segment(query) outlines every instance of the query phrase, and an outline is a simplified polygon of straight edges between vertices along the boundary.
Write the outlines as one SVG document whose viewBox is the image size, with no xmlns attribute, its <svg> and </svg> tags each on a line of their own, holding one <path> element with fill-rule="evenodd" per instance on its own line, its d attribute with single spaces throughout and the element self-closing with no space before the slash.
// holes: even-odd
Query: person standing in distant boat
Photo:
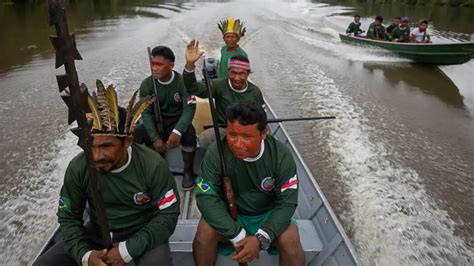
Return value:
<svg viewBox="0 0 474 266">
<path fill-rule="evenodd" d="M 409 18 L 407 17 L 402 17 L 400 25 L 394 29 L 393 30 L 391 35 L 392 37 L 392 41 L 397 42 L 409 42 L 410 40 L 410 28 L 408 24 L 409 24 Z"/>
<path fill-rule="evenodd" d="M 350 23 L 350 24 L 346 30 L 346 34 L 349 35 L 353 34 L 354 36 L 358 36 L 359 34 L 365 32 L 360 28 L 361 26 L 360 19 L 360 15 L 355 15 L 354 17 L 354 21 Z"/>
<path fill-rule="evenodd" d="M 218 26 L 223 35 L 223 39 L 226 45 L 221 48 L 221 55 L 218 72 L 218 78 L 223 79 L 228 78 L 228 65 L 229 59 L 236 55 L 241 55 L 248 58 L 247 53 L 240 47 L 238 43 L 243 36 L 245 35 L 246 29 L 243 24 L 239 19 L 228 18 L 230 19 L 218 22 Z"/>
<path fill-rule="evenodd" d="M 419 27 L 414 29 L 411 34 L 411 41 L 417 43 L 431 43 L 431 39 L 430 36 L 431 34 L 427 27 L 428 27 L 428 21 L 425 19 L 423 19 L 419 21 Z"/>
<path fill-rule="evenodd" d="M 392 40 L 392 32 L 395 28 L 399 27 L 399 26 L 401 19 L 400 17 L 396 17 L 392 20 L 392 24 L 387 27 L 386 30 L 387 36 L 390 41 Z"/>
<path fill-rule="evenodd" d="M 370 24 L 370 25 L 367 32 L 367 38 L 369 39 L 382 41 L 386 40 L 386 33 L 385 28 L 382 24 L 383 20 L 383 17 L 379 16 L 377 16 L 374 22 Z"/>
</svg>

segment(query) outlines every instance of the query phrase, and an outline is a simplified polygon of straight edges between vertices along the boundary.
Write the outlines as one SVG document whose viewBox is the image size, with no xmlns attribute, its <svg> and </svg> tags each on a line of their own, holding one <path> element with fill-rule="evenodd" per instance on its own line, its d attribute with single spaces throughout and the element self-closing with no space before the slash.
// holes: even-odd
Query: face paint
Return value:
<svg viewBox="0 0 474 266">
<path fill-rule="evenodd" d="M 262 132 L 257 128 L 257 124 L 247 125 L 241 125 L 238 121 L 232 122 L 228 121 L 227 126 L 227 130 L 226 137 L 228 145 L 235 157 L 239 159 L 253 158 L 257 156 L 260 152 L 262 140 L 266 138 L 267 134 L 267 131 Z"/>
</svg>

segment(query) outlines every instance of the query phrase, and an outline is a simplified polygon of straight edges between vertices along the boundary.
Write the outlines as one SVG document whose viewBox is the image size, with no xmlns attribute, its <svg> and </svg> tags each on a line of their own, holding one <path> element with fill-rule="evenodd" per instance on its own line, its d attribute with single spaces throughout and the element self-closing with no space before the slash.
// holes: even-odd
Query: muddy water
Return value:
<svg viewBox="0 0 474 266">
<path fill-rule="evenodd" d="M 238 2 L 211 3 L 207 2 L 175 3 L 124 1 L 81 2 L 67 5 L 71 26 L 78 36 L 78 47 L 85 61 L 77 63 L 80 81 L 92 86 L 97 78 L 116 84 L 122 100 L 126 100 L 148 74 L 146 47 L 161 44 L 172 48 L 176 55 L 176 69 L 181 72 L 184 62 L 185 41 L 198 37 L 207 56 L 217 56 L 222 43 L 215 21 L 228 16 L 238 16 L 246 22 L 248 33 L 241 44 L 249 54 L 253 70 L 252 80 L 261 86 L 268 101 L 281 117 L 299 115 L 337 115 L 334 121 L 291 123 L 286 126 L 350 236 L 365 264 L 399 265 L 414 264 L 472 264 L 474 240 L 473 236 L 474 200 L 472 193 L 474 166 L 474 94 L 472 90 L 474 62 L 441 68 L 415 65 L 394 55 L 341 44 L 337 36 L 351 20 L 352 7 L 348 6 L 319 4 L 304 1 Z M 0 68 L 1 148 L 3 152 L 0 162 L 0 264 L 17 265 L 27 264 L 56 224 L 55 210 L 57 196 L 68 161 L 78 152 L 74 136 L 67 132 L 65 106 L 58 96 L 54 75 L 63 71 L 53 69 L 53 53 L 46 36 L 52 31 L 46 26 L 45 4 L 17 6 L 4 4 L 0 8 Z M 447 19 L 434 23 L 433 28 L 439 41 L 472 40 L 473 31 Z M 366 21 L 378 11 L 361 13 Z M 433 11 L 432 15 L 441 16 L 442 11 Z M 462 11 L 459 20 L 468 19 Z M 386 16 L 399 12 L 393 8 Z"/>
</svg>

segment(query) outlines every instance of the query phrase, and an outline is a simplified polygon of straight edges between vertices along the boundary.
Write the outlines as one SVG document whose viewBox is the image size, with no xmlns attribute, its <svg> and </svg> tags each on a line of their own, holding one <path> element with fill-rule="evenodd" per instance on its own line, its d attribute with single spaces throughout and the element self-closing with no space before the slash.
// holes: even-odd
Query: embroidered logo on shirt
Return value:
<svg viewBox="0 0 474 266">
<path fill-rule="evenodd" d="M 167 191 L 156 203 L 160 210 L 166 209 L 172 205 L 177 202 L 177 198 L 172 188 L 171 190 Z"/>
<path fill-rule="evenodd" d="M 296 176 L 295 174 L 295 176 L 287 180 L 282 184 L 281 188 L 281 192 L 283 192 L 287 190 L 288 189 L 297 189 L 298 187 L 298 180 Z"/>
<path fill-rule="evenodd" d="M 261 182 L 261 188 L 266 191 L 272 191 L 275 187 L 275 179 L 272 177 L 265 177 Z"/>
<path fill-rule="evenodd" d="M 182 99 L 179 93 L 178 92 L 174 94 L 174 100 L 177 102 L 181 102 L 182 100 Z"/>
<path fill-rule="evenodd" d="M 147 193 L 143 192 L 139 192 L 134 194 L 133 199 L 135 203 L 135 204 L 139 205 L 143 205 L 149 202 L 150 202 L 150 195 Z"/>
<path fill-rule="evenodd" d="M 62 211 L 69 212 L 71 207 L 70 199 L 67 197 L 61 196 L 58 201 L 58 207 L 60 211 Z"/>
<path fill-rule="evenodd" d="M 215 194 L 214 190 L 213 190 L 212 186 L 205 181 L 204 180 L 201 176 L 198 176 L 197 180 L 196 185 L 197 190 L 195 191 L 198 193 L 211 195 L 209 194 Z"/>
<path fill-rule="evenodd" d="M 195 96 L 193 95 L 192 95 L 188 97 L 187 100 L 187 104 L 196 104 L 197 101 Z"/>
</svg>

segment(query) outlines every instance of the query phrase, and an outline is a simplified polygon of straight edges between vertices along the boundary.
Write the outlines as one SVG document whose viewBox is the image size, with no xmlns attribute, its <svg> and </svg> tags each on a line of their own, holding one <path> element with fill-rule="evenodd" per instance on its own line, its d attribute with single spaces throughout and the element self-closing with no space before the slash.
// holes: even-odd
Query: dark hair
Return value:
<svg viewBox="0 0 474 266">
<path fill-rule="evenodd" d="M 377 21 L 378 19 L 378 21 L 383 22 L 383 17 L 382 16 L 378 16 L 374 19 Z"/>
<path fill-rule="evenodd" d="M 401 20 L 401 17 L 399 16 L 394 18 L 395 19 Z"/>
<path fill-rule="evenodd" d="M 265 130 L 267 126 L 267 118 L 266 113 L 262 106 L 252 101 L 242 101 L 232 105 L 232 106 L 228 107 L 226 113 L 228 121 L 232 122 L 238 121 L 242 125 L 250 125 L 257 124 L 257 129 L 261 132 Z"/>
<path fill-rule="evenodd" d="M 249 63 L 249 59 L 246 57 L 242 55 L 238 54 L 239 55 L 235 55 L 231 57 L 229 61 L 233 60 L 237 60 L 242 61 Z"/>
<path fill-rule="evenodd" d="M 151 52 L 152 56 L 161 56 L 168 60 L 172 62 L 175 62 L 175 56 L 171 49 L 165 46 L 158 46 L 154 48 L 153 48 Z"/>
<path fill-rule="evenodd" d="M 359 17 L 360 19 L 360 15 L 356 14 L 355 16 L 354 14 L 354 18 Z"/>
</svg>

